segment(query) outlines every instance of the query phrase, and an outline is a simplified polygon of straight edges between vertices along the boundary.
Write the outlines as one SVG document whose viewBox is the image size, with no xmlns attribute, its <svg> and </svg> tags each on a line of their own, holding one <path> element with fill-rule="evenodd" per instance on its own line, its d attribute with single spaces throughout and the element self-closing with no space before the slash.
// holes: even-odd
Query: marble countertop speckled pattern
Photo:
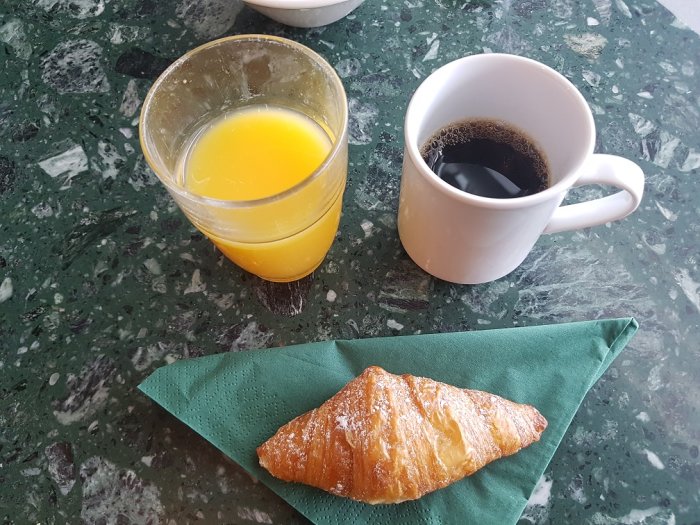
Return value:
<svg viewBox="0 0 700 525">
<path fill-rule="evenodd" d="M 322 29 L 284 28 L 232 0 L 3 0 L 0 4 L 0 380 L 0 518 L 4 524 L 64 524 L 306 523 L 305 519 L 200 438 L 136 391 L 135 386 L 159 365 L 186 357 L 319 340 L 490 328 L 635 315 L 642 327 L 628 348 L 590 392 L 526 508 L 520 524 L 700 524 L 700 271 L 698 258 L 700 234 L 700 39 L 653 0 L 368 0 L 348 18 Z M 646 197 L 637 213 L 617 224 L 543 237 L 521 267 L 503 279 L 480 286 L 456 286 L 430 278 L 408 259 L 398 240 L 395 221 L 402 154 L 402 120 L 409 95 L 434 68 L 463 55 L 491 51 L 524 54 L 555 67 L 580 88 L 593 109 L 598 132 L 597 151 L 622 154 L 640 163 L 647 175 Z M 253 32 L 276 34 L 297 40 L 321 52 L 339 72 L 348 92 L 351 118 L 349 179 L 339 235 L 324 265 L 311 277 L 290 285 L 268 285 L 233 267 L 187 222 L 147 167 L 139 150 L 137 120 L 141 103 L 155 76 L 184 51 L 221 35 Z M 602 190 L 588 186 L 573 197 L 596 197 Z"/>
</svg>

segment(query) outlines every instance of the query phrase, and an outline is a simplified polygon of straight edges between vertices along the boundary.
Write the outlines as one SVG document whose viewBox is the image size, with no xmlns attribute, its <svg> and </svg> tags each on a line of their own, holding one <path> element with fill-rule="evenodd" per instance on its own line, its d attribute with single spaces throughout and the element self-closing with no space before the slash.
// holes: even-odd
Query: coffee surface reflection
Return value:
<svg viewBox="0 0 700 525">
<path fill-rule="evenodd" d="M 421 154 L 428 167 L 443 180 L 461 191 L 485 197 L 503 199 L 521 197 L 537 193 L 549 187 L 549 175 L 546 159 L 537 146 L 525 133 L 502 121 L 486 119 L 475 119 L 451 124 L 435 133 L 421 148 Z"/>
</svg>

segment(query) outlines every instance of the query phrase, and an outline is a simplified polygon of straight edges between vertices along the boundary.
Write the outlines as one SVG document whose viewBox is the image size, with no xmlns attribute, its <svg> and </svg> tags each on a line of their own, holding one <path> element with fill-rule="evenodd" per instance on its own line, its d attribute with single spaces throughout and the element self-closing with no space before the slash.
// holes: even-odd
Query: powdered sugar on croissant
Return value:
<svg viewBox="0 0 700 525">
<path fill-rule="evenodd" d="M 482 391 L 462 389 L 429 379 L 409 375 L 397 376 L 373 365 L 319 407 L 296 418 L 280 428 L 277 433 L 257 449 L 260 464 L 274 476 L 283 480 L 305 483 L 337 495 L 373 504 L 394 503 L 415 499 L 470 475 L 491 461 L 510 455 L 538 440 L 547 425 L 545 418 L 533 407 L 516 403 Z"/>
</svg>

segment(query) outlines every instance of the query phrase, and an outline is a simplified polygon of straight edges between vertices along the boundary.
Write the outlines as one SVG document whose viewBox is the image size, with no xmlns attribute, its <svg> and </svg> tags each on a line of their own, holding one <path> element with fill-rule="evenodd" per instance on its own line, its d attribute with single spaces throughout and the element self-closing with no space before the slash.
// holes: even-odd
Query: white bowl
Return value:
<svg viewBox="0 0 700 525">
<path fill-rule="evenodd" d="M 316 27 L 326 25 L 341 19 L 360 5 L 365 0 L 243 0 L 247 5 L 274 20 L 287 25 L 299 27 Z"/>
</svg>

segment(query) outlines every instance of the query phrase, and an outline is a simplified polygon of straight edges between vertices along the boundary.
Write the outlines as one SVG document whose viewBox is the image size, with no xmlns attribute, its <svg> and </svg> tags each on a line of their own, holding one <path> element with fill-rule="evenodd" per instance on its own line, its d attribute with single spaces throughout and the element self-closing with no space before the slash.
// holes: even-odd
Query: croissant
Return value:
<svg viewBox="0 0 700 525">
<path fill-rule="evenodd" d="M 397 503 L 418 498 L 470 475 L 492 461 L 515 453 L 539 439 L 547 424 L 546 419 L 533 407 L 516 403 L 483 391 L 462 389 L 426 378 L 407 375 L 398 376 L 372 365 L 318 408 L 301 415 L 280 428 L 275 435 L 257 448 L 260 465 L 279 479 L 307 484 L 337 495 L 372 504 Z"/>
</svg>

